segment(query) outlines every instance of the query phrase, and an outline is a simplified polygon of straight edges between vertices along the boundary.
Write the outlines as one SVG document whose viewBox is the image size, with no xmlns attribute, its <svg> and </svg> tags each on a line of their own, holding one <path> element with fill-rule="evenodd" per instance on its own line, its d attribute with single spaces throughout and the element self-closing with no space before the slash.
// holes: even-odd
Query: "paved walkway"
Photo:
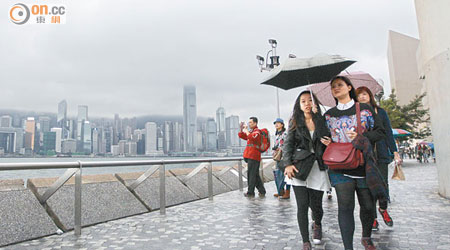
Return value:
<svg viewBox="0 0 450 250">
<path fill-rule="evenodd" d="M 289 201 L 280 201 L 270 196 L 274 191 L 274 183 L 266 183 L 269 195 L 265 198 L 248 199 L 243 197 L 241 192 L 237 191 L 215 196 L 213 201 L 203 200 L 168 208 L 166 217 L 160 216 L 158 211 L 101 224 L 83 229 L 82 236 L 77 239 L 72 232 L 47 237 L 7 247 L 9 249 L 154 249 L 300 249 L 302 245 L 296 219 L 296 207 L 294 197 Z M 381 230 L 372 234 L 378 249 L 450 249 L 450 201 L 437 195 L 437 172 L 434 164 L 420 165 L 411 161 L 406 161 L 404 168 L 407 181 L 390 181 L 392 201 L 390 209 L 395 224 L 392 229 L 381 223 Z M 323 219 L 324 235 L 324 243 L 315 247 L 315 249 L 343 249 L 337 221 L 337 205 L 335 195 L 331 201 L 324 199 L 324 208 L 325 214 Z M 361 229 L 357 207 L 355 211 L 356 226 L 354 249 L 362 249 L 360 243 Z"/>
</svg>

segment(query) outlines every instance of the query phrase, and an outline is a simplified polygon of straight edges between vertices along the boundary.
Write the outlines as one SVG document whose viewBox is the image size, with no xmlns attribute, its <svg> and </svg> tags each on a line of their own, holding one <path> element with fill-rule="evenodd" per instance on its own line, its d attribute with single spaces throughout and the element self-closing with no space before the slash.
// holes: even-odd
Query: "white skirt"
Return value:
<svg viewBox="0 0 450 250">
<path fill-rule="evenodd" d="M 304 186 L 308 188 L 320 191 L 328 191 L 332 187 L 331 186 L 328 175 L 327 170 L 321 171 L 317 162 L 316 160 L 310 172 L 310 173 L 305 181 L 295 178 L 290 179 L 286 177 L 285 178 L 285 182 L 290 185 L 297 186 Z"/>
</svg>

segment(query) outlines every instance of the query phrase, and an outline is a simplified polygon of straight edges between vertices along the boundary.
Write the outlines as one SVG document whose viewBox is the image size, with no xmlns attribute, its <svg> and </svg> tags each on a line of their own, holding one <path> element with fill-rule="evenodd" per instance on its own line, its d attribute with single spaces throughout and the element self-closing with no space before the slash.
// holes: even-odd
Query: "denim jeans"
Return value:
<svg viewBox="0 0 450 250">
<path fill-rule="evenodd" d="M 278 166 L 279 166 L 280 162 L 277 162 L 277 165 L 276 170 L 273 171 L 274 175 L 275 182 L 277 189 L 278 195 L 282 195 L 282 193 L 281 193 L 285 186 L 286 186 L 286 190 L 288 190 L 290 189 L 290 185 L 286 185 L 285 181 L 284 180 L 285 177 L 283 171 L 282 172 Z"/>
</svg>

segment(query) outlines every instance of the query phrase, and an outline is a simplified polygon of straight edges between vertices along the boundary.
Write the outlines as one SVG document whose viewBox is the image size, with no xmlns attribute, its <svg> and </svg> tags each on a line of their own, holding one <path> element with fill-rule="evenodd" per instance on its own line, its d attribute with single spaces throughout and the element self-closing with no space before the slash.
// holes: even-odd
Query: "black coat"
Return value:
<svg viewBox="0 0 450 250">
<path fill-rule="evenodd" d="M 284 143 L 283 148 L 283 155 L 282 160 L 284 167 L 294 164 L 296 156 L 301 151 L 305 152 L 310 152 L 313 146 L 315 158 L 318 162 L 320 170 L 324 170 L 328 168 L 323 162 L 322 157 L 326 147 L 320 140 L 323 136 L 331 136 L 329 131 L 326 125 L 324 117 L 316 115 L 313 119 L 315 126 L 315 130 L 312 139 L 306 125 L 297 125 L 296 129 L 289 128 L 287 137 Z M 311 168 L 314 161 L 308 161 L 308 165 L 312 165 L 304 167 Z M 303 158 L 302 156 L 299 157 Z"/>
</svg>

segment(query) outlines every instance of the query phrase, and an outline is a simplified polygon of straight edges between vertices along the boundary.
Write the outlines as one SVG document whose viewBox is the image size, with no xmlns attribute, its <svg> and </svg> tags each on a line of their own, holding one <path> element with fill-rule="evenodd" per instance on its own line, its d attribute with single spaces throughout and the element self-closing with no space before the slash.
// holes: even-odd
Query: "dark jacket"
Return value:
<svg viewBox="0 0 450 250">
<path fill-rule="evenodd" d="M 390 121 L 387 113 L 384 109 L 380 108 L 377 108 L 378 114 L 378 116 L 382 122 L 385 130 L 386 138 L 377 142 L 375 147 L 377 160 L 380 163 L 388 164 L 392 161 L 393 157 L 393 153 L 398 151 L 395 142 Z"/>
<path fill-rule="evenodd" d="M 304 150 L 310 152 L 313 146 L 315 158 L 318 162 L 320 170 L 324 170 L 328 168 L 323 163 L 322 157 L 325 150 L 326 146 L 320 142 L 320 138 L 324 136 L 330 136 L 330 133 L 325 124 L 325 119 L 321 116 L 315 115 L 313 119 L 315 126 L 315 130 L 312 139 L 308 129 L 304 124 L 298 124 L 294 130 L 289 128 L 287 137 L 283 147 L 284 153 L 282 159 L 282 161 L 285 168 L 290 165 L 294 165 L 296 151 L 300 150 Z M 312 162 L 310 166 L 304 166 L 310 168 L 314 162 Z"/>
</svg>

